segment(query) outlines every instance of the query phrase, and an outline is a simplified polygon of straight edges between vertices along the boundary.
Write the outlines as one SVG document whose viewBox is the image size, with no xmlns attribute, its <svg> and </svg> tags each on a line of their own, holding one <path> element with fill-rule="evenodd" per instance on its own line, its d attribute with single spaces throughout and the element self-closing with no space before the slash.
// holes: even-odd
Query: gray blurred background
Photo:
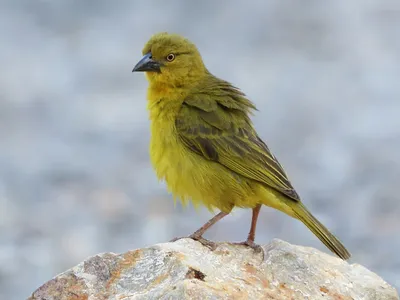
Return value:
<svg viewBox="0 0 400 300">
<path fill-rule="evenodd" d="M 149 125 L 146 109 L 146 81 L 143 75 L 130 72 L 140 58 L 143 45 L 152 34 L 161 31 L 181 33 L 197 44 L 210 71 L 240 87 L 260 108 L 253 120 L 261 136 L 267 142 L 286 169 L 294 185 L 311 211 L 339 237 L 353 254 L 352 262 L 363 264 L 399 288 L 400 282 L 400 2 L 393 0 L 318 1 L 273 0 L 263 1 L 144 1 L 66 0 L 60 1 L 2 0 L 0 7 L 0 299 L 23 299 L 44 282 L 88 257 L 101 252 L 123 252 L 191 233 L 212 216 L 208 211 L 175 206 L 163 183 L 158 182 L 150 166 L 148 153 Z M 269 208 L 262 208 L 256 242 L 265 244 L 274 237 L 328 251 L 301 223 Z M 205 235 L 214 240 L 240 241 L 246 239 L 251 215 L 250 210 L 236 210 Z"/>
</svg>

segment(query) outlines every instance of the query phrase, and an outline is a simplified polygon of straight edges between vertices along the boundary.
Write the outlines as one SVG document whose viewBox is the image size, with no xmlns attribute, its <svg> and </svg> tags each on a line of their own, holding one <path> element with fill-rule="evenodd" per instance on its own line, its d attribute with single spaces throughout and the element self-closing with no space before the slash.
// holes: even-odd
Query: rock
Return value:
<svg viewBox="0 0 400 300">
<path fill-rule="evenodd" d="M 172 243 L 158 244 L 147 248 L 130 251 L 120 255 L 112 253 L 99 254 L 88 259 L 69 270 L 57 276 L 36 290 L 29 299 L 57 300 L 70 299 L 80 300 L 109 299 L 289 299 L 299 299 L 372 300 L 399 299 L 396 290 L 375 274 L 358 264 L 350 264 L 339 259 L 311 248 L 292 245 L 280 240 L 275 240 L 263 247 L 264 253 L 242 246 L 222 243 L 213 251 L 199 243 L 190 239 L 182 239 Z"/>
</svg>

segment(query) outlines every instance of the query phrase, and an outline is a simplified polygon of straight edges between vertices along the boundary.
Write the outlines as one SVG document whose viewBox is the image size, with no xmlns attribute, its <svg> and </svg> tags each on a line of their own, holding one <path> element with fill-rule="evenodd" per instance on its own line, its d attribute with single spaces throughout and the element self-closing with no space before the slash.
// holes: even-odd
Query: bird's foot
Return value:
<svg viewBox="0 0 400 300">
<path fill-rule="evenodd" d="M 264 253 L 264 252 L 263 248 L 259 245 L 250 240 L 247 240 L 243 242 L 239 242 L 233 243 L 231 244 L 237 245 L 241 245 L 246 246 L 252 248 L 255 252 L 260 253 Z"/>
<path fill-rule="evenodd" d="M 216 249 L 217 247 L 217 243 L 210 241 L 206 239 L 201 236 L 195 235 L 197 234 L 193 234 L 186 237 L 178 237 L 171 240 L 170 242 L 174 242 L 181 239 L 185 238 L 189 238 L 199 242 L 204 246 L 205 246 L 212 250 L 212 251 Z"/>
</svg>

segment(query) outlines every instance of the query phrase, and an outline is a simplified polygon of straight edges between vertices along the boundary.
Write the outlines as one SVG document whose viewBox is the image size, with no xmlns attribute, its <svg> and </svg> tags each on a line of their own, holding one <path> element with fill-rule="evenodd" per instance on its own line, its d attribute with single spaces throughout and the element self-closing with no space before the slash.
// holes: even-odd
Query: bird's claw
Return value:
<svg viewBox="0 0 400 300">
<path fill-rule="evenodd" d="M 217 248 L 217 243 L 210 241 L 206 239 L 201 236 L 195 235 L 197 234 L 193 234 L 186 237 L 177 237 L 171 240 L 170 241 L 170 242 L 174 242 L 181 239 L 185 238 L 189 238 L 199 242 L 204 246 L 208 247 L 209 249 L 214 250 Z"/>
<path fill-rule="evenodd" d="M 250 240 L 247 240 L 243 242 L 232 243 L 232 244 L 237 245 L 241 245 L 246 246 L 251 248 L 257 253 L 261 253 L 262 255 L 262 260 L 260 261 L 264 261 L 265 257 L 265 253 L 263 248 L 259 245 Z"/>
<path fill-rule="evenodd" d="M 252 248 L 255 252 L 259 253 L 263 253 L 264 252 L 262 247 L 259 245 L 250 240 L 247 240 L 243 242 L 239 242 L 233 243 L 231 244 L 237 245 L 241 245 L 246 246 Z"/>
</svg>

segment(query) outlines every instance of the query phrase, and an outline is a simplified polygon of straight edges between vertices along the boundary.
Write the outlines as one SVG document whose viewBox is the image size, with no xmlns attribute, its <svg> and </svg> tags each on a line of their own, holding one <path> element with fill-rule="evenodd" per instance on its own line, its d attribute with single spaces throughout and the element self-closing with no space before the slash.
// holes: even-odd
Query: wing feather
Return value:
<svg viewBox="0 0 400 300">
<path fill-rule="evenodd" d="M 299 201 L 300 199 L 287 177 L 282 167 L 266 145 L 257 135 L 248 116 L 250 109 L 255 109 L 254 105 L 248 100 L 244 96 L 241 92 L 227 84 L 217 93 L 196 93 L 186 98 L 177 117 L 175 125 L 180 139 L 187 148 L 208 160 L 217 162 L 234 172 L 240 175 L 262 183 L 280 192 L 293 200 Z"/>
</svg>

